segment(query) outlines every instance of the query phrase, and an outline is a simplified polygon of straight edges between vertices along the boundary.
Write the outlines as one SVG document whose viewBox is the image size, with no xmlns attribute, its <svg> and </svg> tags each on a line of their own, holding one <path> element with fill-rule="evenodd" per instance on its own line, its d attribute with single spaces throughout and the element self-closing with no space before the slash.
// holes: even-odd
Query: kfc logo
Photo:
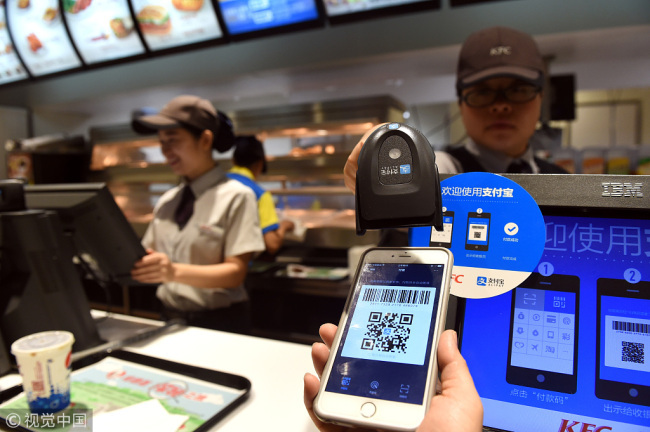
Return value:
<svg viewBox="0 0 650 432">
<path fill-rule="evenodd" d="M 490 48 L 490 56 L 511 55 L 512 53 L 512 47 L 510 46 L 499 46 L 495 47 Z"/>
<path fill-rule="evenodd" d="M 567 420 L 563 419 L 560 427 L 559 432 L 595 432 L 610 431 L 613 429 L 608 426 L 597 426 L 593 424 L 584 423 L 580 422 Z"/>
<path fill-rule="evenodd" d="M 462 274 L 458 275 L 454 274 L 452 274 L 452 278 L 453 282 L 457 284 L 461 284 L 464 277 L 464 275 Z"/>
</svg>

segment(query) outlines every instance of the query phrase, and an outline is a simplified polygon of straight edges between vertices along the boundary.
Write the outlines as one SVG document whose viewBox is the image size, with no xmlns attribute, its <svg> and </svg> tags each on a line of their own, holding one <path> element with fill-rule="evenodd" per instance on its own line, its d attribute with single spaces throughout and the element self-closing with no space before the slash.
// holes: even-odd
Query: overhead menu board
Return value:
<svg viewBox="0 0 650 432">
<path fill-rule="evenodd" d="M 34 76 L 41 76 L 74 69 L 82 66 L 82 62 L 76 53 L 69 38 L 62 20 L 57 0 L 6 0 L 6 10 L 8 27 L 15 44 L 16 49 L 30 73 Z"/>
<path fill-rule="evenodd" d="M 211 0 L 131 0 L 137 23 L 149 49 L 155 51 L 218 39 L 224 37 L 212 4 Z"/>
<path fill-rule="evenodd" d="M 428 9 L 440 9 L 440 0 L 333 0 L 324 0 L 325 7 L 329 20 L 333 24 L 361 20 L 381 16 L 389 16 L 401 13 L 413 12 Z"/>
<path fill-rule="evenodd" d="M 28 74 L 15 51 L 14 47 L 7 30 L 4 5 L 4 1 L 0 1 L 0 85 L 12 82 L 23 80 L 29 78 Z"/>
<path fill-rule="evenodd" d="M 241 38 L 250 37 L 280 31 L 285 31 L 322 25 L 322 18 L 315 0 L 220 0 L 219 4 L 228 34 L 237 39 L 237 35 Z"/>
<path fill-rule="evenodd" d="M 499 2 L 505 0 L 450 0 L 450 6 L 453 7 L 472 5 L 476 4 L 489 3 Z"/>
<path fill-rule="evenodd" d="M 108 61 L 117 60 L 145 53 L 145 47 L 134 27 L 133 19 L 126 0 L 63 0 L 64 15 L 70 34 L 77 49 L 86 64 L 93 64 Z"/>
</svg>

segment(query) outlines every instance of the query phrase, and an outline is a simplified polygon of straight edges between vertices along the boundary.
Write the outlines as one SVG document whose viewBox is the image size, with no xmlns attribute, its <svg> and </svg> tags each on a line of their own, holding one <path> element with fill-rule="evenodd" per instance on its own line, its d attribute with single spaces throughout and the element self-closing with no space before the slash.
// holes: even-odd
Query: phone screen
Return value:
<svg viewBox="0 0 650 432">
<path fill-rule="evenodd" d="M 438 231 L 432 227 L 431 231 L 430 242 L 430 246 L 444 247 L 449 248 L 451 247 L 454 218 L 454 211 L 445 211 L 443 214 L 443 231 Z"/>
<path fill-rule="evenodd" d="M 429 264 L 365 263 L 360 271 L 345 327 L 325 390 L 331 392 L 421 405 L 424 397 L 433 339 L 431 335 L 434 330 L 445 266 L 441 264 Z"/>
<path fill-rule="evenodd" d="M 569 393 L 576 393 L 576 371 L 578 284 L 578 277 L 557 274 L 546 278 L 534 272 L 522 285 L 513 291 L 513 299 L 507 379 L 510 383 Z"/>
<path fill-rule="evenodd" d="M 466 244 L 466 249 L 473 250 L 487 250 L 488 248 L 490 221 L 490 213 L 469 213 L 468 218 Z"/>
<path fill-rule="evenodd" d="M 515 297 L 514 330 L 511 349 L 511 365 L 533 369 L 566 374 L 573 374 L 574 341 L 575 337 L 575 307 L 576 301 L 574 293 L 566 293 L 536 289 L 518 288 Z"/>
<path fill-rule="evenodd" d="M 631 284 L 624 280 L 606 279 L 599 279 L 597 284 L 598 294 L 598 363 L 596 394 L 599 398 L 639 404 L 648 404 L 650 400 L 650 363 L 647 359 L 650 353 L 646 350 L 650 345 L 650 283 L 646 282 Z"/>
</svg>

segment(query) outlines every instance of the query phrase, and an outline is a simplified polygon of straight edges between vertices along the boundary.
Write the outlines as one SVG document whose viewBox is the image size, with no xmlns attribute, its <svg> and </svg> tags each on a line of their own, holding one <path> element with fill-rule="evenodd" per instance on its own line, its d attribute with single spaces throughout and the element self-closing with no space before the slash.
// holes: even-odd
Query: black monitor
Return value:
<svg viewBox="0 0 650 432">
<path fill-rule="evenodd" d="M 526 281 L 510 292 L 490 298 L 459 301 L 457 326 L 459 330 L 461 351 L 466 360 L 484 406 L 484 426 L 492 431 L 592 430 L 650 431 L 650 233 L 650 176 L 604 175 L 521 175 L 506 175 L 527 190 L 539 205 L 544 218 L 546 234 L 544 251 L 537 267 Z"/>
<path fill-rule="evenodd" d="M 102 342 L 90 312 L 90 308 L 78 274 L 72 262 L 72 252 L 65 238 L 57 215 L 53 212 L 22 210 L 4 211 L 0 209 L 0 300 L 1 342 L 0 351 L 8 352 L 12 343 L 19 338 L 30 334 L 48 330 L 66 330 L 72 332 L 75 337 L 74 351 L 83 350 L 97 345 Z"/>
<path fill-rule="evenodd" d="M 116 203 L 112 194 L 104 183 L 82 183 L 77 184 L 25 185 L 25 200 L 27 209 L 54 210 L 60 219 L 63 231 L 70 243 L 74 255 L 82 266 L 99 282 L 117 283 L 123 285 L 134 283 L 130 276 L 130 272 L 135 262 L 146 254 L 137 235 Z"/>
</svg>

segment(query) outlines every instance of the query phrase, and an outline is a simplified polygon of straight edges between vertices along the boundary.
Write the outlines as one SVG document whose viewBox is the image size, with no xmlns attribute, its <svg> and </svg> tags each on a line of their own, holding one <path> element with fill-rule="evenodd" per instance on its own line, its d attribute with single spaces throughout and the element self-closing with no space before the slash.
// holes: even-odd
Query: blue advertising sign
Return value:
<svg viewBox="0 0 650 432">
<path fill-rule="evenodd" d="M 650 344 L 650 221 L 645 219 L 624 219 L 545 215 L 546 235 L 545 248 L 538 267 L 528 280 L 510 293 L 490 298 L 466 300 L 463 320 L 462 351 L 485 407 L 484 425 L 502 430 L 561 431 L 591 430 L 633 432 L 650 431 L 650 363 L 647 348 Z"/>
<path fill-rule="evenodd" d="M 453 295 L 468 298 L 482 298 L 496 296 L 517 287 L 536 267 L 543 252 L 546 232 L 543 217 L 538 205 L 528 192 L 512 180 L 495 174 L 475 172 L 457 175 L 441 181 L 444 230 L 439 232 L 427 226 L 411 229 L 410 246 L 436 246 L 449 248 L 454 253 L 454 274 L 451 291 Z"/>
</svg>

